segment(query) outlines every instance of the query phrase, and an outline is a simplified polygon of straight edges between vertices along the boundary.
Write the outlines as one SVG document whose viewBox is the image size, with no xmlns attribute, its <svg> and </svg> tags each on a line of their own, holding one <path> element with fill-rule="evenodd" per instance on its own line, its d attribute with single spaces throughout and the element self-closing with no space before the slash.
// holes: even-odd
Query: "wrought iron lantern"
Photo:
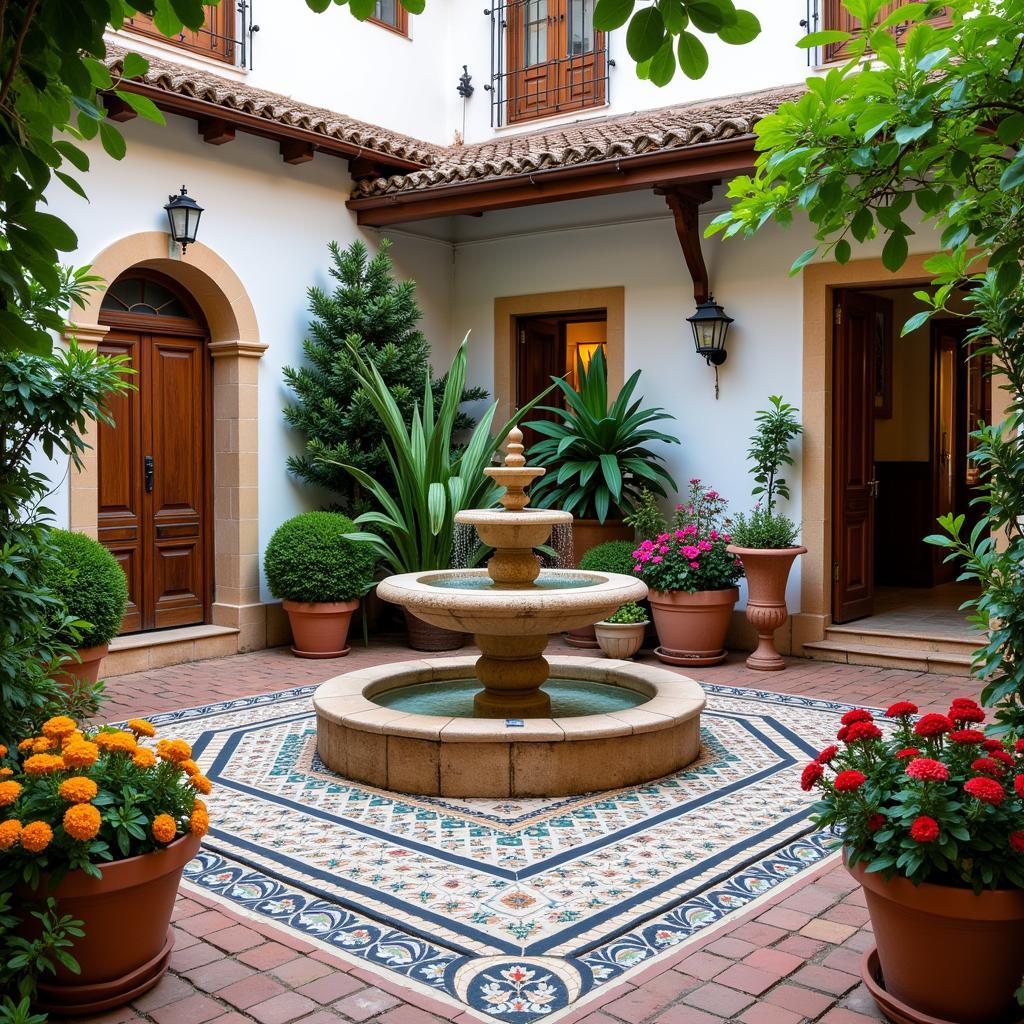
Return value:
<svg viewBox="0 0 1024 1024">
<path fill-rule="evenodd" d="M 180 244 L 183 254 L 188 244 L 195 243 L 197 235 L 199 223 L 203 209 L 195 200 L 187 195 L 186 187 L 182 186 L 179 195 L 169 196 L 169 201 L 164 207 L 168 217 L 171 237 L 175 243 Z"/>
<path fill-rule="evenodd" d="M 709 366 L 715 366 L 715 398 L 719 397 L 718 367 L 726 361 L 727 355 L 725 345 L 729 327 L 734 321 L 714 299 L 710 294 L 706 301 L 698 303 L 696 312 L 686 320 L 691 325 L 697 354 L 705 358 Z"/>
</svg>

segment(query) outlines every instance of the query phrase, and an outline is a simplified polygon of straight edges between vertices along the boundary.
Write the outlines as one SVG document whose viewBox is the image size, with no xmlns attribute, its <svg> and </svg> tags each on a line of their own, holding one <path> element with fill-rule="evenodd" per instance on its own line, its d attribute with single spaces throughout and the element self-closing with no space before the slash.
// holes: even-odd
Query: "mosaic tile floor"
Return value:
<svg viewBox="0 0 1024 1024">
<path fill-rule="evenodd" d="M 824 837 L 812 833 L 798 779 L 803 763 L 835 735 L 838 717 L 849 705 L 726 686 L 709 686 L 701 758 L 683 771 L 647 785 L 575 798 L 511 801 L 435 799 L 403 796 L 348 783 L 324 768 L 317 758 L 310 686 L 159 715 L 157 721 L 192 742 L 198 759 L 216 784 L 210 807 L 218 826 L 186 873 L 190 882 L 252 913 L 356 956 L 369 964 L 512 1024 L 556 1014 L 596 987 L 625 978 L 693 934 L 743 908 L 822 859 L 829 851 Z"/>
</svg>

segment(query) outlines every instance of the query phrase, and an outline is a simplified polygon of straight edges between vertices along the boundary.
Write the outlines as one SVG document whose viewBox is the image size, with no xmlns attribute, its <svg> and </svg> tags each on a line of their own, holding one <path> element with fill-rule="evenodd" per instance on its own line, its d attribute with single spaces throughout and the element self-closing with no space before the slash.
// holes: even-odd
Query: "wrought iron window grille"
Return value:
<svg viewBox="0 0 1024 1024">
<path fill-rule="evenodd" d="M 168 37 L 159 32 L 148 17 L 144 16 L 125 19 L 125 27 L 132 31 L 177 45 L 189 51 L 218 59 L 229 65 L 250 70 L 253 68 L 253 46 L 255 34 L 259 32 L 259 25 L 253 22 L 253 10 L 254 0 L 234 0 L 234 18 L 230 17 L 231 0 L 223 0 L 223 9 L 211 5 L 207 7 L 207 20 L 203 27 L 195 31 L 186 29 L 174 37 Z"/>
</svg>

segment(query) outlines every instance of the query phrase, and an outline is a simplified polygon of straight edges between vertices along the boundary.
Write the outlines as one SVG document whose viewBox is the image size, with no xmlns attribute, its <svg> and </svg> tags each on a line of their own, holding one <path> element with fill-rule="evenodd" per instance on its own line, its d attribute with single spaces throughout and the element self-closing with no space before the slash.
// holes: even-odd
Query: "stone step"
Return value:
<svg viewBox="0 0 1024 1024">
<path fill-rule="evenodd" d="M 849 625 L 833 625 L 826 629 L 826 640 L 865 646 L 874 646 L 929 653 L 962 654 L 970 655 L 983 641 L 981 634 L 950 636 L 869 628 L 853 623 Z"/>
<path fill-rule="evenodd" d="M 858 665 L 904 669 L 910 671 L 931 672 L 944 675 L 970 676 L 971 653 L 920 650 L 898 646 L 887 646 L 874 643 L 855 643 L 847 641 L 827 638 L 821 641 L 804 644 L 804 655 L 818 660 Z"/>
</svg>

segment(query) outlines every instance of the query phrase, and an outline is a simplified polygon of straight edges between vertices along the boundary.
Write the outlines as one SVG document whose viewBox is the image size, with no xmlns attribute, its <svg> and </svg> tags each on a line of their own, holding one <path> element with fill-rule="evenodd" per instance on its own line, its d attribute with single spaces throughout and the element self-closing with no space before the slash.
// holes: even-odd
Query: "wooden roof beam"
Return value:
<svg viewBox="0 0 1024 1024">
<path fill-rule="evenodd" d="M 699 221 L 699 206 L 712 198 L 714 185 L 721 182 L 706 181 L 701 183 L 660 186 L 655 189 L 656 193 L 663 196 L 673 215 L 677 235 L 686 265 L 692 279 L 694 299 L 698 305 L 707 301 L 710 295 L 708 275 L 702 251 Z"/>
</svg>

